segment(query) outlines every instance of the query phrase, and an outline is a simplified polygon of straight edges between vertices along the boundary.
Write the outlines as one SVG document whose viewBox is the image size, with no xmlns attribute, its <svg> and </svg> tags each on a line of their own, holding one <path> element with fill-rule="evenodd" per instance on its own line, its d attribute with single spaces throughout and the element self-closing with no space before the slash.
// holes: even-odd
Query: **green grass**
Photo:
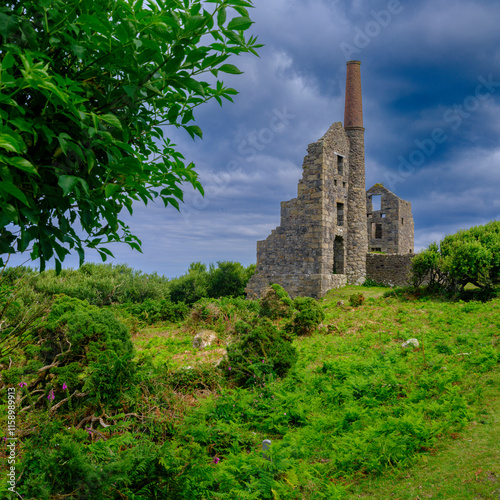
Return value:
<svg viewBox="0 0 500 500">
<path fill-rule="evenodd" d="M 221 388 L 189 411 L 177 429 L 178 446 L 198 446 L 207 463 L 215 456 L 221 460 L 212 473 L 222 498 L 324 499 L 345 498 L 418 498 L 469 499 L 496 498 L 498 487 L 499 402 L 498 398 L 499 364 L 500 299 L 485 303 L 443 302 L 429 299 L 409 300 L 382 297 L 386 289 L 379 287 L 348 287 L 333 291 L 322 301 L 326 315 L 322 327 L 314 336 L 297 338 L 295 345 L 299 353 L 299 362 L 287 377 L 250 390 Z M 176 328 L 151 341 L 151 329 L 138 335 L 135 341 L 138 349 L 147 350 L 163 363 L 179 368 L 204 361 L 203 354 L 190 348 L 193 332 Z M 263 439 L 272 439 L 271 462 L 262 459 L 259 446 Z M 366 301 L 359 307 L 350 307 L 349 297 L 361 293 Z M 414 337 L 421 343 L 418 348 L 402 348 L 401 343 Z M 195 468 L 191 472 L 194 478 L 199 473 Z"/>
<path fill-rule="evenodd" d="M 484 393 L 484 401 L 480 408 L 477 419 L 469 423 L 463 431 L 443 440 L 434 452 L 423 455 L 415 466 L 407 469 L 390 471 L 379 477 L 365 477 L 351 484 L 348 490 L 351 498 L 360 498 L 377 500 L 394 499 L 407 500 L 431 498 L 437 500 L 449 500 L 496 499 L 500 498 L 500 427 L 500 400 L 498 387 L 500 387 L 500 375 L 497 371 L 486 376 L 483 380 L 487 387 Z"/>
</svg>

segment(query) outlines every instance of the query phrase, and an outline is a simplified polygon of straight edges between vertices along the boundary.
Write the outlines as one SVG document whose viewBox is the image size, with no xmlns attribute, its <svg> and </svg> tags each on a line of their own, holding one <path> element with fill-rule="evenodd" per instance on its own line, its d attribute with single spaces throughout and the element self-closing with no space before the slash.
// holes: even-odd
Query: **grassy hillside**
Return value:
<svg viewBox="0 0 500 500">
<path fill-rule="evenodd" d="M 273 479 L 268 486 L 269 498 L 464 498 L 492 498 L 496 488 L 500 488 L 499 448 L 500 422 L 498 354 L 500 326 L 500 301 L 459 303 L 405 297 L 382 297 L 389 290 L 379 287 L 349 287 L 330 292 L 322 302 L 326 317 L 320 330 L 309 337 L 296 338 L 295 345 L 299 352 L 299 360 L 289 377 L 243 393 L 223 387 L 209 393 L 201 391 L 196 396 L 204 396 L 185 418 L 182 429 L 212 450 L 213 456 L 219 458 L 220 477 L 232 475 L 252 453 L 257 459 L 262 439 L 272 439 L 273 465 L 258 463 Z M 157 328 L 139 332 L 134 340 L 141 354 L 148 353 L 177 370 L 221 357 L 222 348 L 218 344 L 201 351 L 190 347 L 195 328 Z M 241 479 L 236 481 L 229 491 L 234 498 L 244 498 Z M 366 298 L 360 307 L 350 307 L 349 298 L 360 293 Z M 402 348 L 401 343 L 415 337 L 421 346 Z M 267 486 L 249 483 L 249 493 Z"/>
<path fill-rule="evenodd" d="M 170 302 L 141 302 L 145 307 L 118 302 L 96 307 L 62 296 L 51 306 L 52 316 L 39 327 L 32 343 L 3 360 L 3 388 L 28 384 L 18 391 L 18 490 L 24 499 L 237 499 L 455 499 L 498 498 L 500 491 L 499 439 L 500 435 L 500 298 L 485 302 L 449 302 L 378 287 L 348 287 L 330 292 L 320 303 L 322 323 L 308 333 L 295 328 L 301 311 L 298 301 L 263 323 L 263 304 L 239 299 L 202 299 L 176 318 Z M 277 376 L 272 365 L 277 354 L 262 336 L 259 357 L 247 357 L 249 380 L 242 384 L 234 377 L 236 357 L 224 360 L 225 349 L 238 341 L 250 327 L 266 336 L 280 331 L 298 353 L 290 371 Z M 50 371 L 43 381 L 36 382 L 45 361 L 74 337 L 89 346 Z M 204 331 L 216 336 L 211 345 L 202 350 L 193 347 L 194 335 Z M 127 326 L 134 347 L 130 347 L 124 332 L 110 320 L 111 316 Z M 110 331 L 98 339 L 92 324 L 106 325 Z M 162 317 L 163 305 L 176 322 L 150 320 Z M 261 442 L 267 438 L 272 444 L 263 457 Z M 410 339 L 417 339 L 418 345 L 401 346 Z M 3 481 L 0 493 L 9 495 Z"/>
</svg>

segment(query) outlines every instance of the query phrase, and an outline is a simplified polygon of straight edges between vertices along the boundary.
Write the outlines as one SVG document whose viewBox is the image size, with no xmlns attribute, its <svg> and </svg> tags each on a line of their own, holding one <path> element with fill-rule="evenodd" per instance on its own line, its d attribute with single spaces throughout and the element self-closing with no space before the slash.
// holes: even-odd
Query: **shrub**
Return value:
<svg viewBox="0 0 500 500">
<path fill-rule="evenodd" d="M 226 296 L 233 297 L 240 297 L 244 295 L 246 286 L 249 279 L 246 269 L 238 262 L 221 261 L 217 263 L 217 268 L 211 266 L 210 273 L 208 280 L 208 296 L 214 298 Z"/>
<path fill-rule="evenodd" d="M 55 391 L 55 399 L 61 399 L 65 394 L 62 388 L 64 383 L 73 391 L 82 389 L 86 378 L 88 387 L 97 392 L 93 393 L 97 400 L 106 403 L 117 398 L 117 395 L 131 388 L 134 380 L 133 347 L 128 330 L 110 311 L 101 309 L 78 299 L 60 295 L 54 302 L 45 322 L 36 332 L 37 344 L 26 350 L 27 362 L 22 369 L 17 368 L 17 380 L 10 381 L 17 383 L 22 381 L 28 383 L 29 390 L 47 393 L 49 389 Z M 6 378 L 12 378 L 9 374 L 10 370 L 6 370 Z"/>
<path fill-rule="evenodd" d="M 166 299 L 159 300 L 151 299 L 147 299 L 143 302 L 139 303 L 126 304 L 125 307 L 133 316 L 149 324 L 161 321 L 177 322 L 185 319 L 189 312 L 189 307 L 183 302 L 174 303 Z"/>
<path fill-rule="evenodd" d="M 250 324 L 241 321 L 236 324 L 235 331 L 238 339 L 227 347 L 227 359 L 220 364 L 224 374 L 238 385 L 243 386 L 249 386 L 262 383 L 268 377 L 283 377 L 297 361 L 297 353 L 291 342 L 291 337 L 273 325 L 268 318 L 259 318 Z"/>
<path fill-rule="evenodd" d="M 290 298 L 288 294 L 283 287 L 277 284 L 273 284 L 266 288 L 260 303 L 260 316 L 267 317 L 271 319 L 276 319 L 290 316 L 292 312 L 293 301 Z"/>
<path fill-rule="evenodd" d="M 444 289 L 454 293 L 463 293 L 466 285 L 470 283 L 481 289 L 490 290 L 500 283 L 500 221 L 493 221 L 483 226 L 479 226 L 460 231 L 453 235 L 446 236 L 438 246 L 435 242 L 427 249 L 414 257 L 412 264 L 412 278 L 414 286 L 420 286 L 427 277 L 430 285 L 436 283 Z"/>
<path fill-rule="evenodd" d="M 293 306 L 296 310 L 292 320 L 287 325 L 287 331 L 293 332 L 296 336 L 303 336 L 310 335 L 319 325 L 324 319 L 324 313 L 320 305 L 315 299 L 308 297 L 297 297 L 293 302 Z"/>
<path fill-rule="evenodd" d="M 199 262 L 190 264 L 188 273 L 180 277 L 174 279 L 170 281 L 169 286 L 170 297 L 173 302 L 183 302 L 189 305 L 191 305 L 200 299 L 208 297 L 208 275 L 206 265 Z"/>
<path fill-rule="evenodd" d="M 246 321 L 250 321 L 257 315 L 259 304 L 257 301 L 251 301 L 240 298 L 234 298 L 225 297 L 217 299 L 202 299 L 193 305 L 187 326 L 196 329 L 200 326 L 214 330 L 224 338 L 228 335 L 233 334 L 236 323 L 241 320 Z"/>
<path fill-rule="evenodd" d="M 361 306 L 364 302 L 365 301 L 365 297 L 363 294 L 359 293 L 358 294 L 354 294 L 350 295 L 349 300 L 350 305 L 353 307 L 357 307 Z"/>
<path fill-rule="evenodd" d="M 45 271 L 31 278 L 30 282 L 36 291 L 47 295 L 64 294 L 82 300 L 87 300 L 90 304 L 102 306 L 115 303 L 140 302 L 149 299 L 159 300 L 168 298 L 168 282 L 167 278 L 153 274 L 148 275 L 132 269 L 126 265 L 120 265 L 85 263 L 78 270 L 68 269 L 63 270 L 58 274 L 53 270 Z"/>
<path fill-rule="evenodd" d="M 196 365 L 193 367 L 184 367 L 176 371 L 169 374 L 168 379 L 169 385 L 176 391 L 183 393 L 189 393 L 195 390 L 214 390 L 219 387 L 221 380 L 221 373 L 211 364 L 205 365 Z"/>
</svg>

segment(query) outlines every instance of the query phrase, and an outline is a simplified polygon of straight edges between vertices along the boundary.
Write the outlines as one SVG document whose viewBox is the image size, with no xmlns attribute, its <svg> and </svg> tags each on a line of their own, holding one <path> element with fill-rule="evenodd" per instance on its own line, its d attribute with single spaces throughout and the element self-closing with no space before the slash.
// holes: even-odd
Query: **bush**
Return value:
<svg viewBox="0 0 500 500">
<path fill-rule="evenodd" d="M 259 318 L 250 324 L 241 321 L 236 324 L 235 331 L 238 339 L 227 347 L 227 360 L 220 364 L 224 374 L 238 385 L 243 386 L 250 386 L 263 383 L 266 378 L 284 377 L 297 360 L 297 353 L 291 342 L 292 338 L 284 332 L 275 327 L 268 318 Z"/>
<path fill-rule="evenodd" d="M 246 268 L 241 263 L 226 261 L 219 261 L 216 268 L 212 263 L 208 271 L 206 265 L 199 262 L 190 264 L 188 271 L 185 275 L 181 276 L 170 281 L 169 287 L 171 300 L 175 302 L 181 301 L 191 305 L 203 298 L 240 297 L 244 296 L 244 291 L 249 279 L 255 270 L 255 265 L 251 265 Z"/>
<path fill-rule="evenodd" d="M 187 326 L 197 330 L 200 326 L 214 330 L 224 338 L 234 333 L 234 327 L 239 320 L 250 321 L 257 315 L 259 305 L 258 301 L 251 301 L 240 298 L 234 298 L 225 297 L 217 299 L 202 299 L 193 305 Z"/>
<path fill-rule="evenodd" d="M 151 299 L 147 299 L 141 303 L 126 304 L 124 308 L 137 318 L 149 324 L 162 321 L 176 322 L 184 320 L 189 312 L 189 307 L 183 302 L 174 303 L 166 299 L 159 300 Z"/>
<path fill-rule="evenodd" d="M 361 293 L 357 293 L 359 294 L 352 294 L 349 298 L 349 302 L 352 307 L 357 307 L 361 306 L 364 302 L 365 300 L 365 296 Z"/>
<path fill-rule="evenodd" d="M 231 297 L 240 297 L 244 296 L 246 286 L 250 277 L 246 269 L 238 262 L 221 261 L 217 262 L 218 268 L 211 267 L 208 282 L 208 296 L 214 298 L 226 296 Z"/>
<path fill-rule="evenodd" d="M 440 242 L 439 246 L 435 243 L 431 244 L 428 249 L 416 255 L 412 261 L 412 279 L 414 286 L 419 286 L 427 279 L 430 286 L 437 284 L 447 291 L 460 294 L 464 292 L 465 286 L 470 283 L 481 289 L 490 290 L 500 283 L 500 221 L 493 221 L 483 226 L 479 226 L 460 231 L 453 235 L 448 235 Z"/>
<path fill-rule="evenodd" d="M 260 316 L 272 319 L 276 319 L 284 317 L 288 317 L 292 314 L 293 302 L 283 287 L 277 284 L 273 284 L 265 290 L 262 298 L 260 301 Z"/>
<path fill-rule="evenodd" d="M 214 390 L 219 387 L 221 380 L 221 373 L 211 364 L 205 365 L 197 365 L 193 367 L 184 367 L 176 371 L 169 374 L 168 381 L 169 385 L 176 391 L 183 393 L 189 393 L 195 390 Z"/>
<path fill-rule="evenodd" d="M 49 295 L 64 294 L 81 300 L 85 300 L 91 304 L 101 306 L 115 303 L 140 302 L 149 299 L 159 300 L 168 298 L 168 280 L 164 276 L 159 276 L 155 273 L 149 275 L 136 271 L 125 265 L 85 263 L 78 270 L 68 269 L 63 270 L 58 274 L 53 270 L 45 271 L 35 276 L 31 277 L 30 281 L 36 291 Z"/>
<path fill-rule="evenodd" d="M 132 358 L 134 352 L 128 329 L 108 310 L 104 310 L 75 298 L 60 296 L 54 302 L 46 320 L 36 333 L 36 343 L 25 349 L 27 360 L 23 368 L 17 367 L 4 372 L 6 379 L 11 383 L 27 382 L 30 392 L 36 391 L 45 394 L 52 390 L 56 401 L 66 396 L 63 387 L 65 383 L 71 392 L 76 390 L 81 391 L 85 383 L 87 388 L 91 388 L 97 401 L 105 403 L 112 401 L 114 406 L 117 402 L 119 394 L 129 391 L 133 385 L 135 369 Z"/>
<path fill-rule="evenodd" d="M 297 297 L 293 302 L 293 306 L 296 311 L 292 320 L 287 325 L 287 330 L 298 336 L 304 336 L 312 334 L 314 331 L 324 319 L 324 313 L 320 305 L 315 299 L 308 297 Z"/>
<path fill-rule="evenodd" d="M 188 273 L 178 278 L 171 280 L 169 285 L 170 297 L 173 302 L 183 302 L 189 305 L 193 304 L 202 298 L 206 298 L 208 295 L 208 275 L 206 265 L 199 262 L 190 264 Z"/>
</svg>

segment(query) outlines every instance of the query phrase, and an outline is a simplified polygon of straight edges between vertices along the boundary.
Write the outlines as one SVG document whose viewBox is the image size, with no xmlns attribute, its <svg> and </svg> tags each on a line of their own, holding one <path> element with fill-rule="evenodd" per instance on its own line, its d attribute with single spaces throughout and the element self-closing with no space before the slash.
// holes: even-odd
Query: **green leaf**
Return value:
<svg viewBox="0 0 500 500">
<path fill-rule="evenodd" d="M 105 187 L 105 194 L 106 198 L 108 198 L 113 197 L 113 196 L 116 192 L 120 191 L 121 187 L 119 185 L 115 184 L 107 184 Z"/>
<path fill-rule="evenodd" d="M 63 190 L 63 196 L 67 196 L 73 189 L 80 180 L 78 177 L 67 175 L 61 175 L 58 179 L 58 184 Z"/>
<path fill-rule="evenodd" d="M 201 138 L 202 138 L 203 134 L 201 129 L 199 126 L 195 125 L 190 125 L 192 126 L 184 126 L 183 128 L 188 132 L 190 136 L 194 139 L 195 135 Z"/>
<path fill-rule="evenodd" d="M 231 74 L 242 74 L 243 72 L 241 71 L 235 66 L 231 64 L 224 64 L 218 68 L 217 67 L 218 71 L 220 71 Z"/>
<path fill-rule="evenodd" d="M 121 130 L 122 129 L 122 125 L 120 121 L 116 115 L 110 114 L 102 114 L 104 115 L 99 115 L 100 118 L 107 123 Z"/>
<path fill-rule="evenodd" d="M 0 133 L 0 147 L 10 152 L 20 153 L 22 148 L 17 139 L 10 134 L 2 133 Z"/>
<path fill-rule="evenodd" d="M 234 17 L 229 23 L 227 27 L 227 29 L 232 30 L 247 30 L 253 23 L 253 21 L 248 17 Z"/>
<path fill-rule="evenodd" d="M 8 158 L 9 163 L 13 166 L 19 169 L 32 174 L 39 176 L 38 172 L 32 163 L 25 159 L 21 157 L 11 157 L 13 158 Z"/>
<path fill-rule="evenodd" d="M 12 183 L 7 181 L 0 181 L 0 190 L 7 194 L 11 195 L 20 201 L 27 206 L 29 206 L 29 203 L 24 193 L 16 186 Z"/>
<path fill-rule="evenodd" d="M 226 21 L 227 16 L 227 12 L 225 7 L 222 7 L 218 12 L 217 18 L 217 22 L 219 27 L 222 27 Z"/>
<path fill-rule="evenodd" d="M 10 69 L 16 62 L 14 57 L 11 52 L 7 52 L 7 53 L 4 57 L 1 63 L 1 69 L 4 70 Z"/>
</svg>

